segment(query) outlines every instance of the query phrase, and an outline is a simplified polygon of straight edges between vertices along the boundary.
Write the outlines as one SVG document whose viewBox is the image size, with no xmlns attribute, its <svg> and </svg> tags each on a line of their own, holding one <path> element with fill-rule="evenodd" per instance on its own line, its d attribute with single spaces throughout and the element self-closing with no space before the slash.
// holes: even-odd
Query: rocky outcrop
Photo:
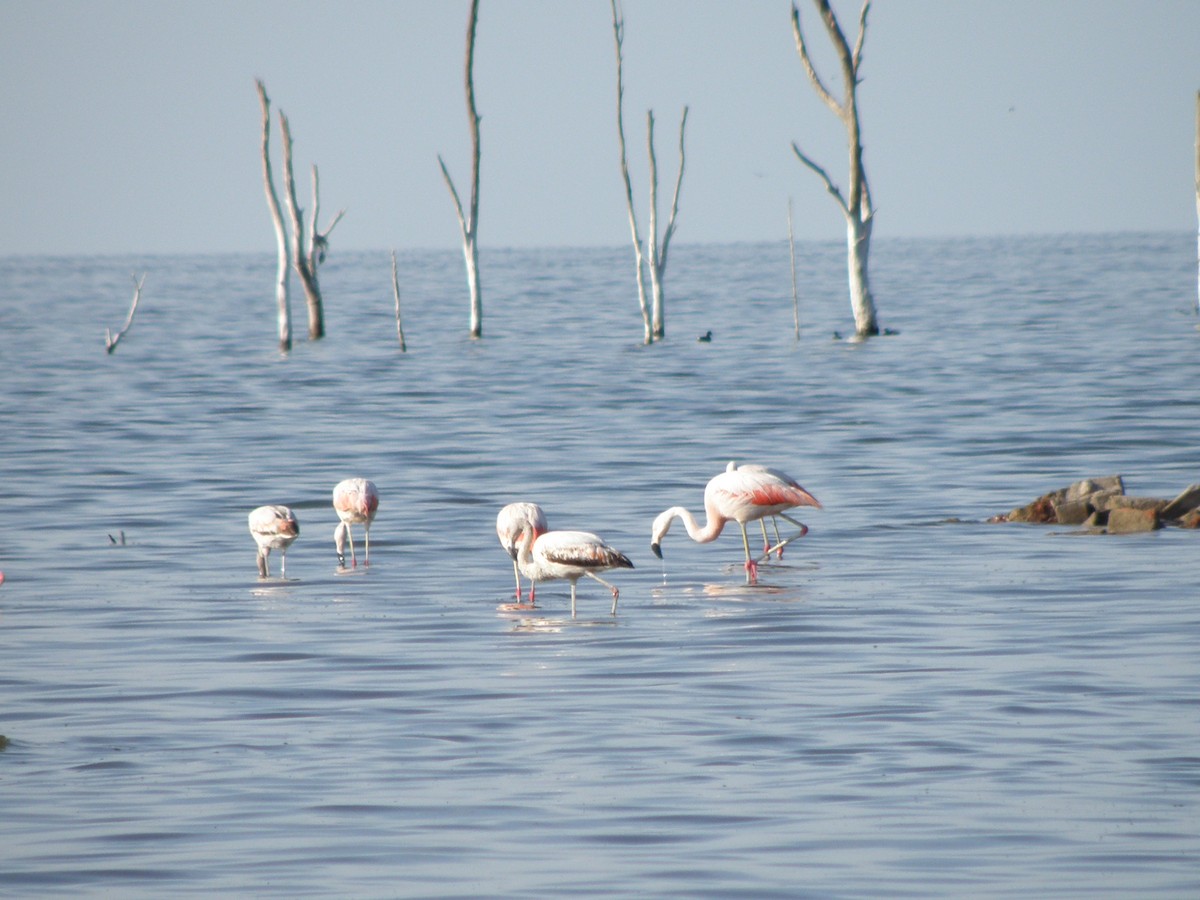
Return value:
<svg viewBox="0 0 1200 900">
<path fill-rule="evenodd" d="M 1012 522 L 1080 526 L 1090 532 L 1116 534 L 1152 531 L 1167 525 L 1188 528 L 1200 528 L 1200 484 L 1192 484 L 1172 499 L 1126 495 L 1123 479 L 1119 474 L 1101 478 L 1085 479 L 1037 498 L 1028 504 L 991 518 L 989 522 Z"/>
</svg>

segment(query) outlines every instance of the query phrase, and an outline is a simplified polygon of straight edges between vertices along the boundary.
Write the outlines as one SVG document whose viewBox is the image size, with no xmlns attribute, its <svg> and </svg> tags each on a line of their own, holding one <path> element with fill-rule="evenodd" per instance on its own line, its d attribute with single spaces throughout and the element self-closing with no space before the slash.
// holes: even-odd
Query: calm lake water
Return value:
<svg viewBox="0 0 1200 900">
<path fill-rule="evenodd" d="M 667 343 L 643 348 L 629 249 L 484 252 L 485 339 L 468 341 L 465 279 L 457 252 L 400 255 L 407 354 L 397 351 L 387 254 L 333 254 L 323 271 L 328 339 L 305 342 L 303 299 L 292 298 L 299 342 L 287 357 L 276 352 L 271 256 L 0 258 L 1 569 L 0 606 L 0 895 L 185 896 L 1198 897 L 1200 888 L 1200 534 L 1174 529 L 1128 537 L 1083 537 L 1047 527 L 984 525 L 984 519 L 1083 477 L 1122 473 L 1130 493 L 1171 496 L 1199 478 L 1200 364 L 1194 234 L 876 242 L 872 272 L 883 324 L 901 333 L 857 345 L 831 336 L 851 329 L 841 245 L 799 245 L 802 338 L 794 340 L 787 245 L 678 246 L 668 273 Z M 746 587 L 737 529 L 702 547 L 674 529 L 658 562 L 647 549 L 653 515 L 677 503 L 701 512 L 703 485 L 732 458 L 787 470 L 826 505 L 804 516 L 812 531 Z M 584 579 L 574 622 L 565 583 L 544 585 L 539 612 L 504 612 L 513 572 L 494 535 L 495 512 L 517 498 L 540 502 L 554 527 L 594 529 L 632 557 L 637 569 L 611 573 L 622 594 L 616 618 L 603 587 Z M 352 474 L 373 478 L 382 494 L 369 571 L 336 572 L 331 487 Z M 283 579 L 258 580 L 246 513 L 265 502 L 292 505 L 302 526 Z M 148 273 L 136 323 L 113 356 L 104 354 L 104 329 L 125 321 L 135 271 Z"/>
</svg>

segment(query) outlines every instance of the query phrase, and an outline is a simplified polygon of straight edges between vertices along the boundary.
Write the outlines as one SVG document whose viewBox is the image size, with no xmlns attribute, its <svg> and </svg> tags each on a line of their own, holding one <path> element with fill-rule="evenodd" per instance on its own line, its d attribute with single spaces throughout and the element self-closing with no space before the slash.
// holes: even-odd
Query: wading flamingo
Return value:
<svg viewBox="0 0 1200 900">
<path fill-rule="evenodd" d="M 530 604 L 533 606 L 536 582 L 552 580 L 569 580 L 571 585 L 571 615 L 576 617 L 576 583 L 583 575 L 590 577 L 611 589 L 613 600 L 611 613 L 615 616 L 620 591 L 595 573 L 615 568 L 634 568 L 633 563 L 622 553 L 606 543 L 596 534 L 579 531 L 549 531 L 534 539 L 533 529 L 524 529 L 518 539 L 517 560 L 521 571 L 531 583 L 529 592 Z"/>
<path fill-rule="evenodd" d="M 286 578 L 286 553 L 289 546 L 295 541 L 299 534 L 299 524 L 294 514 L 287 506 L 277 505 L 266 505 L 253 510 L 248 517 L 249 529 L 258 547 L 257 562 L 260 577 L 269 577 L 268 560 L 271 549 L 281 550 L 281 576 Z"/>
<path fill-rule="evenodd" d="M 365 556 L 363 565 L 369 565 L 369 531 L 379 504 L 379 497 L 375 484 L 369 480 L 361 478 L 351 478 L 342 481 L 334 487 L 332 498 L 333 506 L 340 520 L 334 534 L 335 544 L 339 566 L 344 567 L 344 553 L 346 542 L 349 541 L 353 567 L 357 567 L 357 562 L 351 528 L 352 524 L 362 524 L 364 529 Z"/>
<path fill-rule="evenodd" d="M 689 536 L 698 543 L 707 543 L 717 539 L 728 521 L 736 521 L 741 529 L 746 559 L 747 584 L 757 584 L 757 564 L 750 552 L 745 523 L 773 516 L 784 518 L 801 528 L 800 537 L 807 532 L 807 526 L 784 514 L 784 510 L 799 506 L 822 507 L 818 500 L 789 476 L 777 470 L 757 465 L 739 465 L 731 461 L 725 471 L 712 478 L 706 486 L 704 494 L 706 523 L 702 528 L 691 512 L 683 507 L 671 507 L 657 516 L 652 526 L 651 550 L 662 559 L 661 542 L 676 517 L 683 520 Z"/>
<path fill-rule="evenodd" d="M 524 502 L 514 502 L 503 507 L 496 518 L 496 530 L 500 543 L 508 555 L 512 558 L 516 588 L 515 596 L 518 606 L 522 601 L 522 593 L 517 555 L 519 538 L 523 530 L 531 528 L 535 540 L 542 534 L 548 531 L 548 523 L 544 512 L 541 507 L 534 503 Z M 533 592 L 531 586 L 529 606 L 533 605 Z"/>
</svg>

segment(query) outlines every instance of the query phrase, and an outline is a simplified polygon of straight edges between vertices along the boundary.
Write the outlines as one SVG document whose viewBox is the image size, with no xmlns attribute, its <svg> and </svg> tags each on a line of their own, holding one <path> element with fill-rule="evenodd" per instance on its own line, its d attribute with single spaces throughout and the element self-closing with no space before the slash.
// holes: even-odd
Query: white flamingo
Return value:
<svg viewBox="0 0 1200 900">
<path fill-rule="evenodd" d="M 531 583 L 529 594 L 530 604 L 534 604 L 536 582 L 552 580 L 569 580 L 571 585 L 571 615 L 576 617 L 576 584 L 585 574 L 611 589 L 613 600 L 611 613 L 615 616 L 620 590 L 595 573 L 615 568 L 634 568 L 633 563 L 623 554 L 592 533 L 579 531 L 548 531 L 535 539 L 532 529 L 524 529 L 518 539 L 517 560 L 521 571 Z"/>
<path fill-rule="evenodd" d="M 268 560 L 271 549 L 279 549 L 281 556 L 281 576 L 286 578 L 286 553 L 289 546 L 295 541 L 299 534 L 299 524 L 293 512 L 288 507 L 280 505 L 267 505 L 255 509 L 248 516 L 249 529 L 258 547 L 257 562 L 260 577 L 269 577 Z"/>
<path fill-rule="evenodd" d="M 517 554 L 518 544 L 521 532 L 526 529 L 532 530 L 535 540 L 542 534 L 548 531 L 548 523 L 544 512 L 541 507 L 534 503 L 524 502 L 513 502 L 500 509 L 496 522 L 497 535 L 503 548 L 512 559 L 516 588 L 515 596 L 518 606 L 522 601 L 522 593 Z M 532 607 L 533 598 L 532 585 L 529 599 Z"/>
<path fill-rule="evenodd" d="M 705 487 L 704 498 L 706 522 L 702 528 L 692 513 L 682 506 L 671 507 L 658 515 L 652 525 L 651 550 L 662 559 L 661 541 L 676 517 L 682 519 L 690 538 L 699 543 L 709 543 L 720 535 L 727 521 L 736 521 L 740 527 L 746 556 L 745 566 L 748 584 L 757 584 L 757 564 L 750 552 L 745 523 L 771 516 L 784 518 L 802 529 L 798 537 L 808 532 L 807 526 L 785 514 L 784 510 L 799 506 L 822 507 L 818 500 L 789 476 L 777 470 L 758 465 L 739 465 L 731 461 L 725 471 L 712 478 Z"/>
<path fill-rule="evenodd" d="M 333 490 L 332 502 L 340 521 L 334 532 L 335 544 L 339 566 L 345 567 L 344 554 L 346 542 L 349 542 L 353 568 L 357 566 L 357 562 L 351 528 L 355 524 L 363 525 L 365 546 L 364 565 L 369 565 L 369 531 L 379 504 L 379 494 L 373 482 L 362 478 L 349 478 L 338 483 Z"/>
</svg>

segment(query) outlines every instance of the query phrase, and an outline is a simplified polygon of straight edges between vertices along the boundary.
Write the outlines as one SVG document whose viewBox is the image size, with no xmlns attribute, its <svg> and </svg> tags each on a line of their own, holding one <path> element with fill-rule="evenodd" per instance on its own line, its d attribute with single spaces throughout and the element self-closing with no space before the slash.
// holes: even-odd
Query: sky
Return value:
<svg viewBox="0 0 1200 900">
<path fill-rule="evenodd" d="M 301 0 L 0 0 L 0 255 L 274 252 L 274 234 L 263 191 L 257 77 L 290 120 L 301 205 L 309 205 L 309 165 L 320 170 L 322 225 L 340 208 L 347 212 L 331 236 L 331 250 L 460 248 L 459 225 L 436 160 L 442 153 L 461 193 L 469 194 L 470 144 L 463 79 L 468 0 L 360 0 L 339 4 Z M 877 210 L 876 238 L 1078 232 L 1195 230 L 1196 91 L 1200 88 L 1200 1 L 1179 0 L 875 0 L 868 20 L 859 97 L 867 169 Z M 789 199 L 797 240 L 844 240 L 844 219 L 819 180 L 791 152 L 794 140 L 844 187 L 846 176 L 845 130 L 809 86 L 792 40 L 788 0 L 624 0 L 625 125 L 637 210 L 644 230 L 648 212 L 646 113 L 653 109 L 664 220 L 678 163 L 679 119 L 687 105 L 686 164 L 675 241 L 693 243 L 786 240 Z M 616 134 L 615 54 L 609 0 L 481 0 L 474 75 L 482 144 L 480 248 L 614 246 L 630 241 Z M 841 81 L 809 0 L 800 10 L 818 67 L 832 87 Z M 835 1 L 844 29 L 856 32 L 859 2 Z"/>
</svg>

